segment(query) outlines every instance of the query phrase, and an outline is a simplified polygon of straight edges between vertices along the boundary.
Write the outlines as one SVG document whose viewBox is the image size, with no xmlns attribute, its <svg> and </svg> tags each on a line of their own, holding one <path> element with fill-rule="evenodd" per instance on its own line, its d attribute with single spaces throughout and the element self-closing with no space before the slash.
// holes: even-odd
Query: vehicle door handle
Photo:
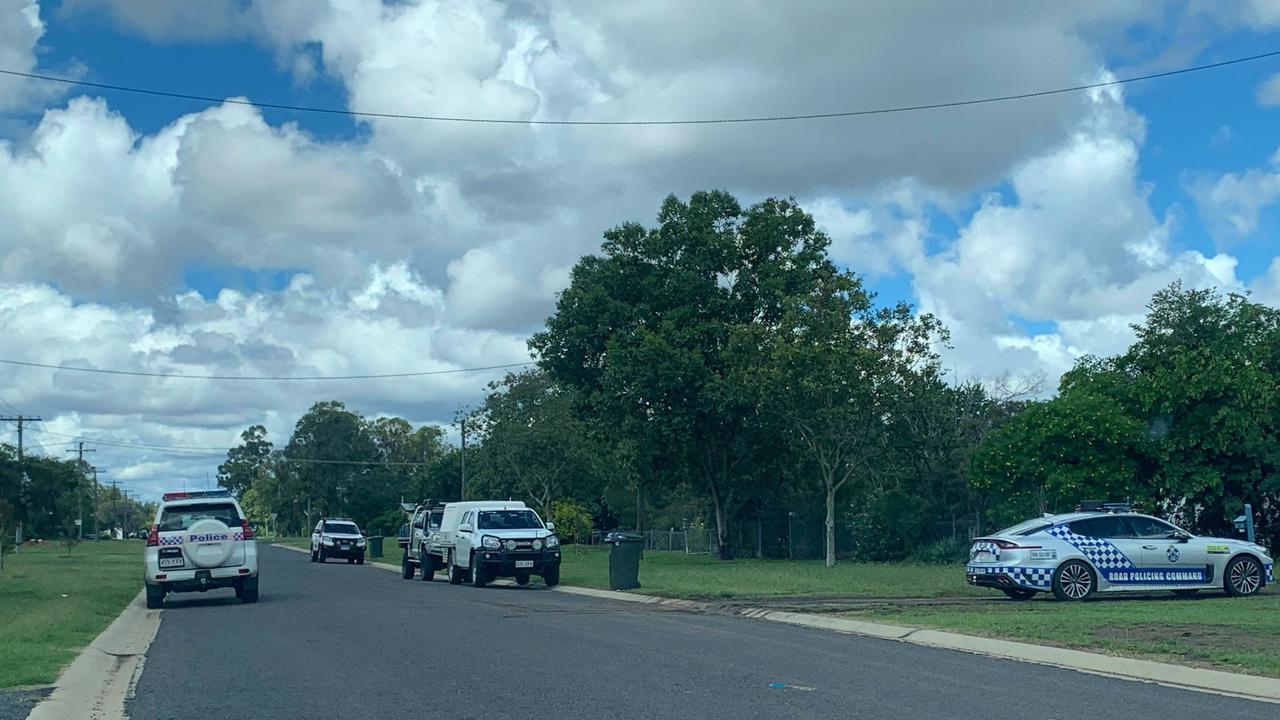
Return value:
<svg viewBox="0 0 1280 720">
<path fill-rule="evenodd" d="M 1158 546 L 1154 545 L 1143 545 L 1142 548 L 1146 550 L 1154 550 L 1158 549 Z"/>
</svg>

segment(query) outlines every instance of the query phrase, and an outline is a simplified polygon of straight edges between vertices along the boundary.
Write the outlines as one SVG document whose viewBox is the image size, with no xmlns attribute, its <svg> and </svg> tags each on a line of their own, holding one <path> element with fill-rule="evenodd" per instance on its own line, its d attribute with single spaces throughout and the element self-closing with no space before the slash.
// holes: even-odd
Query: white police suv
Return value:
<svg viewBox="0 0 1280 720">
<path fill-rule="evenodd" d="M 1274 561 L 1263 547 L 1243 540 L 1195 536 L 1160 519 L 1128 511 L 1128 506 L 1097 504 L 1098 510 L 1084 505 L 1085 511 L 1033 519 L 973 541 L 966 570 L 968 584 L 999 589 L 1013 599 L 1029 599 L 1039 592 L 1052 592 L 1059 600 L 1087 600 L 1099 592 L 1140 592 L 1167 591 L 1188 595 L 1203 589 L 1223 589 L 1231 596 L 1252 596 L 1274 579 Z"/>
<path fill-rule="evenodd" d="M 203 592 L 216 588 L 234 588 L 237 597 L 245 603 L 256 602 L 259 596 L 257 550 L 253 532 L 239 505 L 226 490 L 174 492 L 164 494 L 153 523 L 147 535 L 144 553 L 144 579 L 147 608 L 160 609 L 167 592 Z"/>
</svg>

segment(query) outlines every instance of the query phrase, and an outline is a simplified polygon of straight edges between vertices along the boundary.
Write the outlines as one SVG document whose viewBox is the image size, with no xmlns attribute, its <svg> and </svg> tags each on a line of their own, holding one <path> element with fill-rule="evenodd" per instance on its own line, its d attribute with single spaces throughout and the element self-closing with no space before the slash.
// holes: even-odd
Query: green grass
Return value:
<svg viewBox="0 0 1280 720">
<path fill-rule="evenodd" d="M 1064 603 L 1042 598 L 1023 603 L 1004 602 L 969 606 L 881 606 L 842 614 L 847 617 L 912 626 L 934 627 L 969 634 L 1028 641 L 1035 643 L 1280 677 L 1280 595 L 1270 591 L 1260 597 L 1237 599 L 1220 596 L 1202 596 L 1186 599 L 1167 598 L 1149 599 L 1105 598 L 1089 603 Z"/>
<path fill-rule="evenodd" d="M 54 543 L 38 548 L 24 548 L 17 554 L 4 556 L 4 569 L 0 573 L 0 688 L 50 684 L 66 664 L 116 617 L 141 588 L 141 541 L 82 542 L 67 555 L 66 549 Z"/>
<path fill-rule="evenodd" d="M 787 596 L 873 598 L 980 596 L 991 593 L 966 585 L 962 567 L 901 563 L 842 563 L 831 569 L 824 568 L 821 561 L 795 561 L 742 559 L 724 562 L 707 555 L 686 555 L 681 552 L 645 552 L 640 569 L 641 592 L 660 596 L 699 599 L 743 599 Z M 566 585 L 605 589 L 609 586 L 607 550 L 601 547 L 565 546 L 563 550 L 561 582 Z M 400 563 L 400 550 L 389 537 L 381 561 L 393 564 Z M 281 538 L 276 542 L 309 549 L 309 538 Z"/>
<path fill-rule="evenodd" d="M 646 552 L 640 566 L 640 592 L 671 597 L 699 599 L 745 599 L 789 596 L 871 598 L 970 596 L 983 592 L 967 585 L 961 567 L 902 563 L 840 563 L 834 568 L 825 568 L 821 561 L 751 560 L 720 561 L 709 555 L 688 555 L 672 552 Z M 569 585 L 598 588 L 608 588 L 608 553 L 604 548 L 567 546 L 563 555 L 562 582 Z"/>
</svg>

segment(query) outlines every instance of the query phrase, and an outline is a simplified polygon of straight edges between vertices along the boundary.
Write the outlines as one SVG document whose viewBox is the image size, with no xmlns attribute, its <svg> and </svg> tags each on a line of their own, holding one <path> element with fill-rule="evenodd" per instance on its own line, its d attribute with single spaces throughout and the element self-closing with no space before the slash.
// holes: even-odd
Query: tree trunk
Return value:
<svg viewBox="0 0 1280 720">
<path fill-rule="evenodd" d="M 826 487 L 825 549 L 825 567 L 834 567 L 836 563 L 835 550 L 835 501 L 836 489 L 833 484 L 827 482 Z"/>
<path fill-rule="evenodd" d="M 727 516 L 725 506 L 725 502 L 720 493 L 717 483 L 711 482 L 711 491 L 713 498 L 716 526 L 717 548 L 717 557 L 722 560 L 728 560 L 732 558 L 731 549 L 728 542 Z"/>
</svg>

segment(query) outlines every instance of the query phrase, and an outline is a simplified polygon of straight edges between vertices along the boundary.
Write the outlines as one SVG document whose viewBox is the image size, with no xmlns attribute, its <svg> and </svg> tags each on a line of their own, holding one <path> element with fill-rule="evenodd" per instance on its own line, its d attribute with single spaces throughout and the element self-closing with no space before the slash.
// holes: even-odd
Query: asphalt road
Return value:
<svg viewBox="0 0 1280 720">
<path fill-rule="evenodd" d="M 1027 719 L 1222 720 L 1277 718 L 1277 706 L 870 638 L 847 636 L 729 616 L 688 614 L 550 592 L 535 583 L 525 588 L 450 586 L 444 582 L 403 581 L 397 574 L 367 566 L 309 564 L 305 555 L 263 546 L 261 550 L 262 594 L 258 605 L 239 605 L 229 591 L 170 596 L 134 698 L 126 708 L 133 720 L 158 720 L 227 717 L 267 720 L 303 718 L 539 718 L 607 720 L 613 718 L 885 718 Z"/>
</svg>

